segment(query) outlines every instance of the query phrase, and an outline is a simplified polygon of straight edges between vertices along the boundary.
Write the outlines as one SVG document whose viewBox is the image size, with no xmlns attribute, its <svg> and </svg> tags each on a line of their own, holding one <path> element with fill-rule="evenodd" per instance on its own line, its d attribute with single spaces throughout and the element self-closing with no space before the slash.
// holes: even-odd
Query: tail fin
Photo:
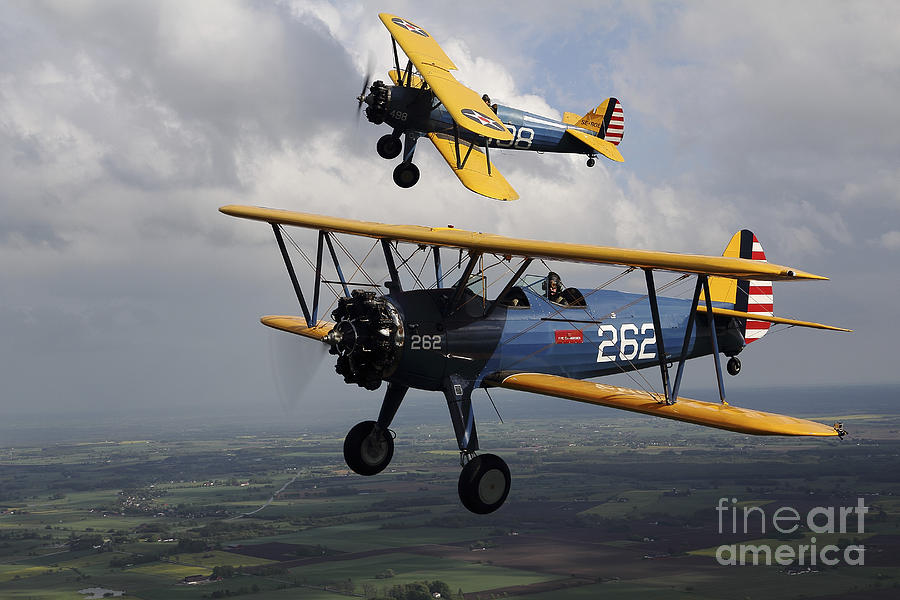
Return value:
<svg viewBox="0 0 900 600">
<path fill-rule="evenodd" d="M 577 121 L 576 126 L 596 132 L 599 137 L 617 146 L 621 141 L 624 131 L 624 113 L 621 105 L 616 98 L 609 98 L 586 114 Z"/>
<path fill-rule="evenodd" d="M 710 294 L 712 301 L 728 303 L 734 305 L 734 310 L 773 316 L 774 299 L 772 281 L 739 280 L 717 277 L 709 277 Z M 751 231 L 744 229 L 733 235 L 722 256 L 755 260 L 766 261 L 763 249 L 756 237 Z M 747 344 L 764 336 L 772 323 L 747 319 L 742 332 Z"/>
</svg>

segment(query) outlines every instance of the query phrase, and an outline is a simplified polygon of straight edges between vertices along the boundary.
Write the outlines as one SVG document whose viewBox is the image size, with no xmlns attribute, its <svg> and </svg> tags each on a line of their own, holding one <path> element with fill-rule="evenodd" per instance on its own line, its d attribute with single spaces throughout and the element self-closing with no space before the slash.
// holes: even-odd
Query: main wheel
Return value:
<svg viewBox="0 0 900 600">
<path fill-rule="evenodd" d="M 586 164 L 588 167 L 592 167 L 594 166 L 596 161 L 595 160 L 593 157 L 591 157 L 587 159 Z"/>
<path fill-rule="evenodd" d="M 400 188 L 409 188 L 416 184 L 419 179 L 420 173 L 416 165 L 410 162 L 401 162 L 395 169 L 393 172 L 393 180 Z"/>
<path fill-rule="evenodd" d="M 356 473 L 367 476 L 375 475 L 385 469 L 390 462 L 394 451 L 394 445 L 391 433 L 386 429 L 377 427 L 375 421 L 365 421 L 359 423 L 350 430 L 345 438 L 343 451 L 346 463 Z"/>
<path fill-rule="evenodd" d="M 739 374 L 741 370 L 742 365 L 740 360 L 736 357 L 731 357 L 727 363 L 727 371 L 730 375 L 735 376 Z"/>
<path fill-rule="evenodd" d="M 397 157 L 402 151 L 402 143 L 400 138 L 391 134 L 387 134 L 378 139 L 376 146 L 377 152 L 383 159 L 392 159 Z"/>
<path fill-rule="evenodd" d="M 470 511 L 477 514 L 488 514 L 498 509 L 505 501 L 510 490 L 511 480 L 509 468 L 501 458 L 492 454 L 483 454 L 472 458 L 464 467 L 459 478 L 458 491 L 461 502 Z"/>
</svg>

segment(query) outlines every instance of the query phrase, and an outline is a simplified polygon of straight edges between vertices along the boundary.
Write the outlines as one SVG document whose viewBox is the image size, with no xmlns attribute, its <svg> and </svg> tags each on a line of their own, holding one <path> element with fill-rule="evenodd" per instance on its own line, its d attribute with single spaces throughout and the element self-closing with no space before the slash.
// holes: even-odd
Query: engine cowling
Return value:
<svg viewBox="0 0 900 600">
<path fill-rule="evenodd" d="M 367 105 L 366 111 L 366 116 L 369 121 L 377 125 L 384 122 L 390 102 L 390 88 L 383 82 L 379 80 L 374 82 L 370 88 L 369 94 L 364 98 Z"/>
<path fill-rule="evenodd" d="M 338 356 L 335 369 L 349 385 L 353 383 L 370 390 L 377 390 L 383 379 L 390 376 L 397 368 L 404 341 L 404 330 L 402 318 L 396 308 L 382 296 L 376 295 L 373 291 L 353 290 L 350 297 L 341 297 L 332 315 L 336 325 L 323 340 L 331 346 L 330 353 Z"/>
</svg>

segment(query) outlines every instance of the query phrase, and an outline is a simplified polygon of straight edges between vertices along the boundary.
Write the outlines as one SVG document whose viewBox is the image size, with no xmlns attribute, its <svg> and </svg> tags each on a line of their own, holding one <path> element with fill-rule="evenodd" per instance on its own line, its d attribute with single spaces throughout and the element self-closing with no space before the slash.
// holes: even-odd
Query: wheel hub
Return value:
<svg viewBox="0 0 900 600">
<path fill-rule="evenodd" d="M 366 437 L 361 446 L 361 457 L 363 461 L 370 465 L 376 465 L 383 461 L 388 452 L 388 447 L 381 435 L 377 435 L 373 430 L 373 433 Z"/>
<path fill-rule="evenodd" d="M 489 469 L 482 477 L 478 484 L 478 493 L 480 500 L 486 504 L 493 504 L 499 501 L 503 495 L 506 489 L 506 482 L 504 474 L 498 469 Z"/>
</svg>

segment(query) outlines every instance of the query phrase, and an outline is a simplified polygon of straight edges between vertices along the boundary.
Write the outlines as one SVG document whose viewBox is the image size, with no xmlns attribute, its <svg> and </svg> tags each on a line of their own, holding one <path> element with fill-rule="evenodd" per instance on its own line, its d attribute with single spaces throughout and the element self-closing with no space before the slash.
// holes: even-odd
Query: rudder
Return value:
<svg viewBox="0 0 900 600">
<path fill-rule="evenodd" d="M 609 98 L 583 116 L 575 125 L 595 132 L 597 136 L 615 145 L 621 142 L 624 132 L 624 112 L 620 102 L 615 98 Z"/>
<path fill-rule="evenodd" d="M 710 294 L 712 301 L 732 304 L 736 311 L 772 316 L 774 307 L 773 282 L 753 280 L 709 277 Z M 755 235 L 749 230 L 744 229 L 738 232 L 732 237 L 722 256 L 727 257 L 766 261 L 764 250 Z M 747 319 L 741 332 L 747 344 L 764 336 L 771 326 L 769 322 Z"/>
</svg>

